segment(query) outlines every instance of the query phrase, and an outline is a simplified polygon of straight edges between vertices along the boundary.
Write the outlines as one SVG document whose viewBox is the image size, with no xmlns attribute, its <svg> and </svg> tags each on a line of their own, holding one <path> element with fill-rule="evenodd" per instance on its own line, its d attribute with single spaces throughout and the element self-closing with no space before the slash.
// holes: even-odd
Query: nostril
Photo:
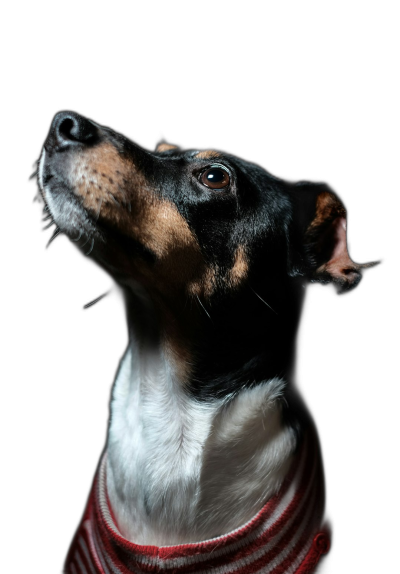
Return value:
<svg viewBox="0 0 400 574">
<path fill-rule="evenodd" d="M 70 118 L 66 118 L 61 121 L 61 122 L 58 127 L 58 132 L 62 137 L 62 139 L 76 141 L 77 138 L 73 135 L 74 121 Z"/>
<path fill-rule="evenodd" d="M 49 149 L 61 150 L 72 145 L 81 144 L 90 145 L 96 142 L 99 136 L 99 132 L 98 128 L 94 123 L 74 112 L 60 112 L 54 117 L 46 144 Z"/>
<path fill-rule="evenodd" d="M 58 125 L 58 136 L 60 140 L 64 141 L 84 143 L 89 143 L 95 136 L 97 129 L 94 124 L 85 118 L 76 114 L 64 117 L 63 117 Z"/>
</svg>

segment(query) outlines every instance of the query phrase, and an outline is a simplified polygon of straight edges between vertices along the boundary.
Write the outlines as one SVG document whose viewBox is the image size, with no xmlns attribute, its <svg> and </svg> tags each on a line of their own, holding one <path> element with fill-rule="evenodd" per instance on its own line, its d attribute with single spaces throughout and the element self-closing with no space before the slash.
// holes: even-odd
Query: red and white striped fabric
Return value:
<svg viewBox="0 0 400 574">
<path fill-rule="evenodd" d="M 323 508 L 324 490 L 319 451 L 315 440 L 305 442 L 278 494 L 271 498 L 251 521 L 226 535 L 198 543 L 159 547 L 139 545 L 129 542 L 121 536 L 110 511 L 106 490 L 106 462 L 104 457 L 99 467 L 84 516 L 73 541 L 67 558 L 64 572 L 68 574 L 119 574 L 142 573 L 182 574 L 191 572 L 205 574 L 242 574 L 253 573 L 276 574 L 307 574 L 313 572 L 320 558 L 329 548 L 329 536 L 326 530 L 320 530 Z"/>
</svg>

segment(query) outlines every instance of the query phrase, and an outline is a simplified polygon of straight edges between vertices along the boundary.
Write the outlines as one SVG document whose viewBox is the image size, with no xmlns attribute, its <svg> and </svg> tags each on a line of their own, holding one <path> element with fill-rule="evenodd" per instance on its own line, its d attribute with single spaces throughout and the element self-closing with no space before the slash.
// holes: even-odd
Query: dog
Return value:
<svg viewBox="0 0 400 574">
<path fill-rule="evenodd" d="M 99 465 L 85 512 L 64 565 L 68 574 L 146 572 L 311 573 L 331 543 L 329 529 L 323 524 L 324 494 L 322 463 L 314 425 L 292 382 L 294 352 L 305 282 L 334 283 L 340 292 L 353 288 L 360 282 L 362 269 L 373 264 L 356 264 L 349 257 L 346 240 L 346 209 L 338 197 L 326 184 L 285 182 L 252 163 L 215 150 L 185 150 L 162 141 L 152 153 L 122 135 L 68 110 L 55 115 L 38 163 L 38 184 L 46 215 L 56 227 L 52 239 L 62 232 L 108 272 L 124 290 L 130 340 L 114 381 L 107 444 Z"/>
</svg>

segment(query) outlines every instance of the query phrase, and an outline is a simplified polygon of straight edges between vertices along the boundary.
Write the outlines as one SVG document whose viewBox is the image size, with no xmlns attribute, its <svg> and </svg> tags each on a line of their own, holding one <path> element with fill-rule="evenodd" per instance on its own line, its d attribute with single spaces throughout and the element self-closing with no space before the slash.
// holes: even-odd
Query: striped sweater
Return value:
<svg viewBox="0 0 400 574">
<path fill-rule="evenodd" d="M 146 573 L 183 574 L 187 573 L 244 574 L 253 573 L 276 574 L 305 574 L 313 572 L 320 558 L 329 548 L 329 533 L 320 527 L 323 510 L 323 479 L 319 451 L 315 441 L 306 441 L 296 458 L 288 475 L 281 488 L 248 523 L 228 534 L 202 542 L 163 547 L 138 545 L 123 538 L 112 516 L 109 506 L 106 489 L 106 455 L 101 461 L 83 518 L 68 553 L 64 572 L 68 574 L 115 574 Z"/>
</svg>

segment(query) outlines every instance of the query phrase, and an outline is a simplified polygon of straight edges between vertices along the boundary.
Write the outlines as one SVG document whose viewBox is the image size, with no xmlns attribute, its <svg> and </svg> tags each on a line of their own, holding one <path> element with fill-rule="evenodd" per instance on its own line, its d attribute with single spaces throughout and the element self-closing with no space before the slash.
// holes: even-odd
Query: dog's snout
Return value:
<svg viewBox="0 0 400 574">
<path fill-rule="evenodd" d="M 94 123 L 74 112 L 64 111 L 56 114 L 52 122 L 49 134 L 45 144 L 46 149 L 51 149 L 55 151 L 78 144 L 89 145 L 95 143 L 98 138 L 98 128 Z"/>
</svg>

